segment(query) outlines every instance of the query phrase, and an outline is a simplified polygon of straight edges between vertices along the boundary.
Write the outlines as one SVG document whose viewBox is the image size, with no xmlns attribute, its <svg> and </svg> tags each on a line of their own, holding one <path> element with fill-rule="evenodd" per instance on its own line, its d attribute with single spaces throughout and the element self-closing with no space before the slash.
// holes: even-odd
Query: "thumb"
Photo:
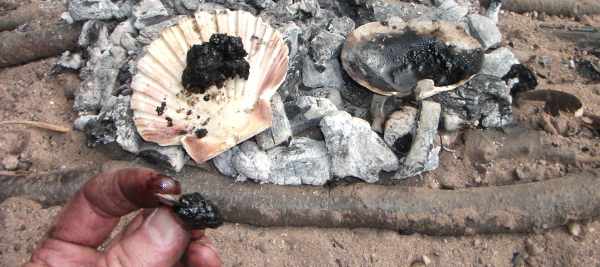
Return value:
<svg viewBox="0 0 600 267">
<path fill-rule="evenodd" d="M 99 263 L 99 266 L 172 266 L 178 262 L 186 248 L 190 240 L 190 232 L 184 229 L 168 206 L 161 206 L 148 215 L 136 230 L 132 231 L 130 235 L 122 237 L 116 244 L 112 244 L 105 252 L 104 256 Z"/>
</svg>

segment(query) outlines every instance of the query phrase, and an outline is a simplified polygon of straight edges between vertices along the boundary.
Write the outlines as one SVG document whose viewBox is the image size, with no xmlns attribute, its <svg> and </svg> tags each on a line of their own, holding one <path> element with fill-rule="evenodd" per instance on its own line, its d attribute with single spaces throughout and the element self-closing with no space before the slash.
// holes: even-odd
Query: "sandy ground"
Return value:
<svg viewBox="0 0 600 267">
<path fill-rule="evenodd" d="M 600 223 L 597 218 L 578 222 L 582 230 L 576 235 L 561 227 L 534 234 L 490 234 L 470 236 L 429 236 L 420 234 L 404 235 L 397 231 L 363 228 L 349 229 L 345 228 L 285 227 L 262 228 L 244 224 L 227 223 L 219 229 L 208 231 L 222 257 L 224 266 L 409 266 L 416 262 L 424 261 L 433 266 L 600 266 Z M 547 17 L 542 22 L 529 14 L 521 15 L 507 12 L 500 16 L 499 26 L 506 40 L 506 47 L 512 50 L 522 62 L 548 78 L 540 80 L 539 89 L 554 89 L 568 92 L 580 97 L 590 112 L 600 114 L 600 86 L 588 82 L 569 66 L 570 62 L 586 55 L 586 51 L 580 51 L 571 43 L 558 40 L 553 42 L 545 35 L 554 29 L 540 28 L 540 24 L 586 25 L 600 26 L 599 18 L 585 18 L 578 21 L 569 18 Z M 79 81 L 74 73 L 63 73 L 49 77 L 45 76 L 58 58 L 50 58 L 19 66 L 0 69 L 0 121 L 23 120 L 36 120 L 70 128 L 77 115 L 72 109 L 72 92 Z M 22 164 L 31 163 L 29 171 L 38 172 L 94 165 L 111 159 L 134 161 L 135 156 L 122 152 L 116 145 L 101 146 L 92 149 L 85 147 L 85 134 L 78 131 L 61 133 L 20 125 L 0 125 L 0 149 L 1 169 L 17 160 Z M 549 162 L 533 158 L 501 159 L 479 166 L 486 170 L 482 175 L 467 158 L 447 152 L 441 152 L 441 168 L 425 175 L 400 181 L 399 185 L 438 187 L 442 186 L 464 187 L 468 184 L 478 186 L 491 186 L 527 182 L 537 179 L 549 179 L 600 167 L 596 164 L 569 164 Z M 18 266 L 28 259 L 29 255 L 60 207 L 45 207 L 24 198 L 12 198 L 0 204 L 0 266 Z M 578 128 L 573 136 L 552 135 L 540 130 L 545 144 L 575 151 L 580 155 L 597 156 L 600 151 L 598 135 L 575 118 L 565 115 L 553 120 Z M 515 109 L 515 122 L 537 130 L 543 114 L 540 104 L 527 103 Z M 541 56 L 549 56 L 550 66 L 546 69 L 537 62 Z M 515 169 L 522 169 L 525 178 L 517 181 L 515 175 Z M 545 170 L 543 177 L 535 176 L 541 167 Z M 526 245 L 527 238 L 533 245 Z"/>
</svg>

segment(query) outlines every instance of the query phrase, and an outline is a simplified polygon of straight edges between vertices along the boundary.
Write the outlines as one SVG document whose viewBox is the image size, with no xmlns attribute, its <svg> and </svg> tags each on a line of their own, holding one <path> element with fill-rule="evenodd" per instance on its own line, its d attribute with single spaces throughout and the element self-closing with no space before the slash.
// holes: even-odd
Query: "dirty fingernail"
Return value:
<svg viewBox="0 0 600 267">
<path fill-rule="evenodd" d="M 180 238 L 181 227 L 179 226 L 171 212 L 167 207 L 163 206 L 163 207 L 156 208 L 154 212 L 149 216 L 146 222 L 147 230 L 153 242 L 161 246 L 167 246 L 171 244 Z"/>
</svg>

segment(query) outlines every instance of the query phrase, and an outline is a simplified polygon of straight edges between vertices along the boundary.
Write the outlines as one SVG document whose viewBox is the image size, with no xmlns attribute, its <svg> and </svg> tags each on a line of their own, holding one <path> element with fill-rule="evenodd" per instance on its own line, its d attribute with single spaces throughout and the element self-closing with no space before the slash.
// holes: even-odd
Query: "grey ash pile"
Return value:
<svg viewBox="0 0 600 267">
<path fill-rule="evenodd" d="M 69 6 L 69 11 L 61 16 L 67 21 L 85 21 L 77 51 L 63 55 L 57 66 L 79 69 L 82 82 L 76 93 L 74 108 L 82 114 L 75 126 L 87 134 L 89 147 L 116 141 L 121 147 L 145 160 L 179 171 L 190 160 L 181 146 L 162 147 L 145 141 L 136 132 L 129 103 L 132 91 L 130 87 L 131 77 L 136 74 L 136 63 L 145 53 L 145 46 L 157 38 L 164 29 L 177 23 L 179 19 L 200 10 L 211 11 L 221 9 L 244 10 L 261 17 L 281 32 L 289 47 L 290 67 L 285 81 L 271 100 L 275 118 L 272 128 L 212 159 L 220 172 L 241 181 L 249 178 L 261 182 L 296 185 L 301 184 L 322 185 L 331 180 L 351 176 L 371 183 L 378 182 L 380 172 L 395 172 L 394 179 L 404 179 L 437 168 L 440 145 L 434 142 L 440 133 L 457 130 L 462 127 L 501 127 L 512 123 L 510 86 L 519 80 L 511 79 L 507 82 L 501 79 L 517 61 L 509 50 L 496 47 L 503 39 L 496 25 L 497 16 L 492 9 L 487 16 L 478 15 L 469 0 L 435 0 L 416 3 L 404 2 L 394 5 L 385 2 L 362 0 L 337 1 L 331 0 L 214 0 L 159 0 L 73 0 Z M 346 37 L 358 26 L 375 21 L 399 20 L 439 20 L 450 21 L 463 28 L 480 43 L 485 51 L 482 70 L 468 83 L 420 102 L 377 96 L 354 82 L 340 67 L 339 55 Z M 311 130 L 318 133 L 316 138 L 306 137 Z"/>
</svg>

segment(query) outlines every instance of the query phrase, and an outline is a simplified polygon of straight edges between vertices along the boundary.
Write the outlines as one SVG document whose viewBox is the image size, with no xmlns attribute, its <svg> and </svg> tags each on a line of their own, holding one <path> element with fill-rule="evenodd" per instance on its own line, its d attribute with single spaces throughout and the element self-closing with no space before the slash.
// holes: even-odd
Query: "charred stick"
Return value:
<svg viewBox="0 0 600 267">
<path fill-rule="evenodd" d="M 76 49 L 79 36 L 82 28 L 81 24 L 74 24 L 72 25 L 65 25 L 51 28 L 22 33 L 7 33 L 0 36 L 0 67 L 4 67 L 17 64 L 23 63 L 48 57 L 59 55 L 63 52 Z"/>
<path fill-rule="evenodd" d="M 567 224 L 571 221 L 589 218 L 600 215 L 600 174 L 588 172 L 533 183 L 494 187 L 484 187 L 455 190 L 446 190 L 366 184 L 355 184 L 328 189 L 305 186 L 282 186 L 253 183 L 235 183 L 233 179 L 191 168 L 186 168 L 175 176 L 184 184 L 188 192 L 199 192 L 218 206 L 224 221 L 264 226 L 364 227 L 388 229 L 404 229 L 434 235 L 454 235 L 507 232 L 531 232 Z M 28 177 L 10 176 L 0 176 L 0 184 L 5 190 L 0 191 L 0 201 L 12 196 L 26 196 L 50 206 L 66 202 L 73 192 L 100 168 L 86 168 L 77 170 L 67 170 Z"/>
</svg>

